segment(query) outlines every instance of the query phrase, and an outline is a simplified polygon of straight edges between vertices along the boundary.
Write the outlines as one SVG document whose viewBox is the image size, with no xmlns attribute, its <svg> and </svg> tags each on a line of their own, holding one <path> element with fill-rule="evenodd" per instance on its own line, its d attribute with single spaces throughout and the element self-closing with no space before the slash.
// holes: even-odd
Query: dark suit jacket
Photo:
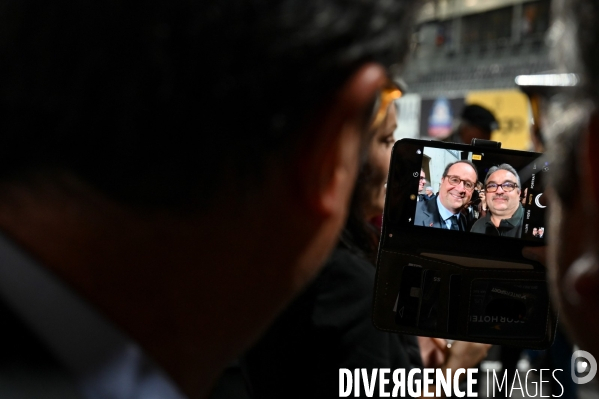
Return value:
<svg viewBox="0 0 599 399">
<path fill-rule="evenodd" d="M 421 226 L 446 229 L 446 226 L 441 217 L 438 209 L 437 200 L 437 196 L 433 196 L 429 201 L 419 201 L 417 204 L 414 225 Z M 468 231 L 465 225 L 467 222 L 467 215 L 461 214 L 458 220 L 458 223 L 461 231 Z"/>
<path fill-rule="evenodd" d="M 443 228 L 442 225 L 443 221 L 440 216 L 438 209 L 437 202 L 437 196 L 433 196 L 429 201 L 420 201 L 417 203 L 415 216 L 414 225 L 438 228 Z"/>
</svg>

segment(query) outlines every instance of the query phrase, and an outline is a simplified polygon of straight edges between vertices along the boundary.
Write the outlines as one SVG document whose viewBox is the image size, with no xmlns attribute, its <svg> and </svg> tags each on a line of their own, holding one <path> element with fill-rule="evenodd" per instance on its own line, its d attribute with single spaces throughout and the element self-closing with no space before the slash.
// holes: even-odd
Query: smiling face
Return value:
<svg viewBox="0 0 599 399">
<path fill-rule="evenodd" d="M 464 181 L 472 183 L 472 187 L 474 187 L 477 181 L 477 175 L 472 166 L 466 163 L 460 162 L 451 166 L 448 171 L 446 177 L 442 178 L 439 193 L 439 198 L 441 203 L 446 209 L 455 214 L 459 212 L 470 201 L 473 190 L 467 190 L 464 186 Z M 460 180 L 459 184 L 455 185 L 452 185 L 449 180 L 449 176 L 457 176 Z"/>
<path fill-rule="evenodd" d="M 493 215 L 502 219 L 507 219 L 511 218 L 518 208 L 520 201 L 520 188 L 516 188 L 511 192 L 504 191 L 500 185 L 507 182 L 518 184 L 518 178 L 509 171 L 500 169 L 490 175 L 487 180 L 486 184 L 494 183 L 498 185 L 497 191 L 491 193 L 487 191 L 487 204 L 490 210 Z"/>
<path fill-rule="evenodd" d="M 423 169 L 422 168 L 420 174 L 419 187 L 418 191 L 420 194 L 423 190 L 426 182 L 426 175 Z"/>
</svg>

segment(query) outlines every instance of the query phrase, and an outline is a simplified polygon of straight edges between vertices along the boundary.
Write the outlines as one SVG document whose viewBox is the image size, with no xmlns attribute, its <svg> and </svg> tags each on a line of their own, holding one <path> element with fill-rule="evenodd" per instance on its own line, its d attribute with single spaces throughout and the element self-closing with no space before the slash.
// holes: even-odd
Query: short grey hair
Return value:
<svg viewBox="0 0 599 399">
<path fill-rule="evenodd" d="M 521 183 L 520 178 L 517 172 L 511 165 L 505 163 L 498 166 L 494 166 L 490 168 L 485 178 L 485 187 L 486 189 L 487 182 L 491 175 L 497 171 L 500 170 L 504 170 L 509 172 L 513 174 L 517 179 L 518 189 L 521 189 L 522 187 Z"/>
</svg>

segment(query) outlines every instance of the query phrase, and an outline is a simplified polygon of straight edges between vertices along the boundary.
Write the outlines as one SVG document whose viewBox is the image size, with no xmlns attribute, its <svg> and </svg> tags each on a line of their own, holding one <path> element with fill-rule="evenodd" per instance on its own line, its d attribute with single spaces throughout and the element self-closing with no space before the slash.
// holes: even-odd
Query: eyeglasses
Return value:
<svg viewBox="0 0 599 399">
<path fill-rule="evenodd" d="M 387 110 L 390 103 L 395 100 L 401 97 L 403 93 L 397 84 L 390 79 L 388 79 L 383 88 L 380 89 L 379 94 L 376 99 L 373 107 L 371 128 L 376 128 L 382 123 L 384 119 L 387 114 Z"/>
<path fill-rule="evenodd" d="M 501 187 L 504 192 L 510 192 L 519 186 L 515 183 L 509 182 L 504 182 L 506 183 L 498 184 L 494 183 L 490 183 L 486 185 L 486 191 L 489 192 L 496 192 L 499 187 Z"/>
<path fill-rule="evenodd" d="M 472 191 L 476 184 L 470 181 L 461 179 L 457 176 L 453 175 L 447 175 L 446 178 L 452 186 L 457 186 L 462 182 L 463 182 L 464 188 L 468 191 Z"/>
</svg>

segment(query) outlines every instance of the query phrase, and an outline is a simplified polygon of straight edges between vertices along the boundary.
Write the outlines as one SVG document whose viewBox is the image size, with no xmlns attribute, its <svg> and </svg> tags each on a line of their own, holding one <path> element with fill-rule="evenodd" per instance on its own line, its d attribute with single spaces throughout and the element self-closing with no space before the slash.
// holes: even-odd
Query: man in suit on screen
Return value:
<svg viewBox="0 0 599 399">
<path fill-rule="evenodd" d="M 414 225 L 421 226 L 452 230 L 465 231 L 467 223 L 466 217 L 462 212 L 469 203 L 478 178 L 476 167 L 469 161 L 463 160 L 448 164 L 444 170 L 438 195 L 428 201 L 422 201 L 417 203 Z"/>
</svg>

